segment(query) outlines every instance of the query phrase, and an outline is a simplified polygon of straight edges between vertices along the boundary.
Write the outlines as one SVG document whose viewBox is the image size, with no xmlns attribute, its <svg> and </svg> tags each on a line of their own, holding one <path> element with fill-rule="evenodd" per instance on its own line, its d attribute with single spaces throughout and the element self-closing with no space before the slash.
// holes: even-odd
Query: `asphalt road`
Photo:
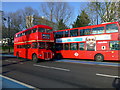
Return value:
<svg viewBox="0 0 120 90">
<path fill-rule="evenodd" d="M 3 57 L 2 60 L 2 73 L 3 75 L 8 77 L 19 81 L 35 87 L 40 89 L 43 88 L 114 88 L 119 86 L 118 80 L 117 77 L 119 74 L 119 69 L 118 67 L 104 66 L 95 65 L 71 63 L 67 62 L 48 61 L 36 63 L 36 64 L 33 62 L 29 60 L 23 59 L 18 59 L 14 57 Z"/>
</svg>

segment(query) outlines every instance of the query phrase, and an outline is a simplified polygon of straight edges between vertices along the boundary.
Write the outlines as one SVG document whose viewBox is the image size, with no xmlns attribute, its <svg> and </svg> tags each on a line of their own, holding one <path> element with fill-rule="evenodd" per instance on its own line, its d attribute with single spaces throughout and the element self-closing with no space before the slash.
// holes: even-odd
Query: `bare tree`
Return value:
<svg viewBox="0 0 120 90">
<path fill-rule="evenodd" d="M 42 3 L 41 6 L 41 10 L 44 16 L 48 18 L 47 19 L 53 22 L 57 23 L 61 20 L 63 20 L 64 23 L 68 23 L 66 22 L 69 21 L 72 16 L 72 13 L 73 9 L 72 11 L 68 3 L 66 2 L 45 2 L 47 3 Z"/>
<path fill-rule="evenodd" d="M 100 2 L 90 2 L 88 5 L 88 13 L 92 15 L 91 16 L 92 21 L 96 21 L 97 23 L 98 25 L 98 23 L 100 20 L 101 18 L 101 22 L 109 22 L 113 20 L 115 16 L 116 8 L 116 3 L 118 2 L 112 2 L 112 0 L 108 0 L 110 1 Z M 98 20 L 99 18 L 99 21 Z"/>
<path fill-rule="evenodd" d="M 34 10 L 34 9 L 30 7 L 25 7 L 27 8 L 17 10 L 16 12 L 9 12 L 4 14 L 4 18 L 6 18 L 6 21 L 4 21 L 4 25 L 3 30 L 4 28 L 3 35 L 8 35 L 5 37 L 9 37 L 9 36 L 10 35 L 11 38 L 12 36 L 13 37 L 16 32 L 26 29 L 26 16 L 32 15 L 37 16 L 39 15 L 37 10 Z M 10 27 L 10 34 L 9 34 L 6 33 L 9 33 L 9 30 L 8 30 Z M 8 18 L 9 16 L 9 20 Z M 8 26 L 9 24 L 9 28 Z"/>
<path fill-rule="evenodd" d="M 53 2 L 48 2 L 44 3 L 41 3 L 40 12 L 43 13 L 44 16 L 48 18 L 48 20 L 53 21 L 54 16 L 53 18 L 54 11 L 55 5 L 55 3 Z"/>
</svg>

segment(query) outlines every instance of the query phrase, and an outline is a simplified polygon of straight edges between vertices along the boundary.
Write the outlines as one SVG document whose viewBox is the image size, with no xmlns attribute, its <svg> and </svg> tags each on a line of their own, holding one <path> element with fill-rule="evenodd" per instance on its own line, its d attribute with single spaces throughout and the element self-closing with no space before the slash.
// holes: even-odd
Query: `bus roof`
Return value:
<svg viewBox="0 0 120 90">
<path fill-rule="evenodd" d="M 118 23 L 120 22 L 108 22 L 100 24 L 96 25 L 93 25 L 82 27 L 73 28 L 61 30 L 55 31 L 52 32 L 57 32 L 69 30 L 80 29 L 84 29 L 96 27 L 99 26 L 97 27 L 103 26 L 109 24 L 113 24 Z"/>
<path fill-rule="evenodd" d="M 52 29 L 52 27 L 45 25 L 36 25 L 30 28 L 19 32 L 14 35 L 16 35 L 27 31 L 35 28 L 41 28 Z"/>
</svg>

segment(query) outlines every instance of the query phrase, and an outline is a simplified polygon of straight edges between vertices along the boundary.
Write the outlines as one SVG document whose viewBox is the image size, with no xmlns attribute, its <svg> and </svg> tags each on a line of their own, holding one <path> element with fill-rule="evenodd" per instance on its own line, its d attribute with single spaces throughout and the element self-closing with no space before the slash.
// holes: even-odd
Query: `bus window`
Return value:
<svg viewBox="0 0 120 90">
<path fill-rule="evenodd" d="M 84 29 L 84 35 L 90 35 L 91 33 L 91 29 Z"/>
<path fill-rule="evenodd" d="M 69 50 L 69 45 L 70 44 L 66 43 L 64 45 L 64 50 Z"/>
<path fill-rule="evenodd" d="M 70 50 L 78 50 L 78 43 L 71 43 L 70 46 Z"/>
<path fill-rule="evenodd" d="M 28 44 L 27 43 L 26 48 L 31 48 L 31 46 L 32 45 Z"/>
<path fill-rule="evenodd" d="M 55 34 L 55 38 L 62 38 L 63 36 L 63 31 L 61 32 L 56 32 Z"/>
<path fill-rule="evenodd" d="M 55 45 L 56 51 L 63 50 L 63 44 L 57 44 Z"/>
<path fill-rule="evenodd" d="M 120 41 L 110 41 L 110 50 L 120 50 Z"/>
<path fill-rule="evenodd" d="M 39 42 L 38 45 L 39 49 L 45 49 L 45 42 Z"/>
<path fill-rule="evenodd" d="M 38 28 L 38 32 L 45 32 L 46 31 L 45 28 Z"/>
<path fill-rule="evenodd" d="M 63 31 L 64 35 L 64 37 L 68 37 L 69 35 L 69 31 Z"/>
<path fill-rule="evenodd" d="M 104 27 L 97 27 L 92 29 L 92 34 L 100 34 L 104 33 Z"/>
<path fill-rule="evenodd" d="M 49 33 L 53 31 L 52 29 L 46 29 L 46 32 Z"/>
<path fill-rule="evenodd" d="M 115 24 L 109 24 L 107 25 L 106 26 L 106 33 L 109 33 L 118 32 L 118 26 Z"/>
<path fill-rule="evenodd" d="M 19 37 L 20 37 L 20 34 L 16 35 Z"/>
<path fill-rule="evenodd" d="M 33 42 L 32 44 L 32 48 L 37 48 L 37 42 Z"/>
<path fill-rule="evenodd" d="M 84 30 L 80 30 L 80 36 L 81 36 L 85 35 L 85 31 Z"/>
<path fill-rule="evenodd" d="M 35 28 L 33 30 L 32 28 L 32 33 L 34 33 L 38 30 Z"/>
<path fill-rule="evenodd" d="M 23 31 L 22 36 L 26 34 L 24 33 Z"/>
<path fill-rule="evenodd" d="M 50 35 L 48 34 L 42 34 L 42 39 L 50 39 Z"/>
<path fill-rule="evenodd" d="M 19 37 L 23 36 L 22 35 L 22 33 L 18 34 L 21 35 Z"/>
<path fill-rule="evenodd" d="M 31 30 L 29 30 L 25 32 L 25 35 L 29 35 L 31 32 Z"/>
<path fill-rule="evenodd" d="M 23 47 L 25 50 L 26 46 L 27 45 L 22 45 L 22 49 Z"/>
<path fill-rule="evenodd" d="M 79 50 L 85 50 L 85 43 L 79 43 Z"/>
<path fill-rule="evenodd" d="M 78 36 L 78 29 L 74 29 L 76 30 L 70 30 L 70 34 L 71 38 L 73 36 Z"/>
</svg>

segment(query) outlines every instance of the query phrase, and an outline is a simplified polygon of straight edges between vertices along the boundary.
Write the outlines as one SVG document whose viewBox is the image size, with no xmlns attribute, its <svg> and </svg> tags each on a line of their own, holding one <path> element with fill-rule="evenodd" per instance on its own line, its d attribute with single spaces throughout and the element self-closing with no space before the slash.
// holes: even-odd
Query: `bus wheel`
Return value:
<svg viewBox="0 0 120 90">
<path fill-rule="evenodd" d="M 36 54 L 33 54 L 32 57 L 32 61 L 36 63 L 38 63 L 38 59 Z"/>
<path fill-rule="evenodd" d="M 96 54 L 95 56 L 95 60 L 99 62 L 102 62 L 104 60 L 104 56 L 101 54 Z"/>
</svg>

